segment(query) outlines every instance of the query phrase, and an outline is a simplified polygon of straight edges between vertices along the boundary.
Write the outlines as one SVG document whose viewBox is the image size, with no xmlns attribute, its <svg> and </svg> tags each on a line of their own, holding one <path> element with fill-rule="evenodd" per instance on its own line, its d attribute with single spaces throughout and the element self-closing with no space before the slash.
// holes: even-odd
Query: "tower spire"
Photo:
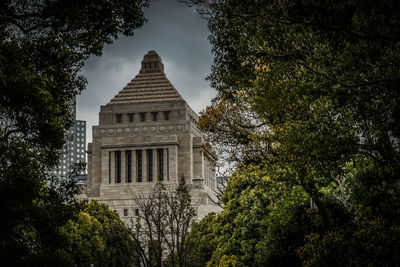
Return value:
<svg viewBox="0 0 400 267">
<path fill-rule="evenodd" d="M 160 57 L 154 50 L 150 50 L 144 57 L 141 63 L 141 67 L 140 74 L 147 73 L 151 73 L 160 72 L 164 73 L 164 66 Z"/>
</svg>

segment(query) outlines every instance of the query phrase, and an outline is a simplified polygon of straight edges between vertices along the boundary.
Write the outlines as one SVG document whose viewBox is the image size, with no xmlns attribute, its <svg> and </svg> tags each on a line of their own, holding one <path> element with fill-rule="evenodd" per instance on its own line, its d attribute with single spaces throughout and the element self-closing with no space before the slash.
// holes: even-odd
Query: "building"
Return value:
<svg viewBox="0 0 400 267">
<path fill-rule="evenodd" d="M 69 172 L 71 164 L 75 163 L 82 162 L 86 163 L 86 155 L 85 151 L 86 145 L 86 121 L 80 120 L 76 120 L 76 104 L 74 103 L 71 108 L 72 116 L 73 114 L 74 124 L 68 131 L 68 136 L 67 141 L 62 149 L 62 153 L 59 164 L 53 171 L 53 175 L 54 174 L 60 177 L 65 175 Z M 82 174 L 86 171 L 84 171 L 80 174 Z"/>
<path fill-rule="evenodd" d="M 193 111 L 166 77 L 162 60 L 155 51 L 149 51 L 143 58 L 140 73 L 133 79 L 108 103 L 100 108 L 99 119 L 99 125 L 93 127 L 93 142 L 88 144 L 88 175 L 86 195 L 89 199 L 95 199 L 107 204 L 119 213 L 121 217 L 135 215 L 127 213 L 135 204 L 132 196 L 136 194 L 144 195 L 151 190 L 157 181 L 164 183 L 171 188 L 178 184 L 179 179 L 184 179 L 191 190 L 192 202 L 196 203 L 198 220 L 211 211 L 218 211 L 219 207 L 212 202 L 217 200 L 214 192 L 217 188 L 217 184 L 214 164 L 215 154 L 205 146 L 203 136 L 198 127 L 198 115 Z"/>
</svg>

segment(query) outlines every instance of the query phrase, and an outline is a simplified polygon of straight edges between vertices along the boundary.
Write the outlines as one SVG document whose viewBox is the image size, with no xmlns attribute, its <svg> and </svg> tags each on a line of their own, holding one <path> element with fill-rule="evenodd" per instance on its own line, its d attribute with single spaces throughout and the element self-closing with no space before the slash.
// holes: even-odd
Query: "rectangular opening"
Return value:
<svg viewBox="0 0 400 267">
<path fill-rule="evenodd" d="M 131 151 L 126 151 L 126 158 L 127 164 L 126 162 L 127 169 L 127 173 L 126 178 L 127 176 L 127 182 L 130 183 L 132 179 L 132 166 Z"/>
<path fill-rule="evenodd" d="M 146 118 L 146 113 L 139 113 L 141 122 L 145 122 Z"/>
<path fill-rule="evenodd" d="M 109 183 L 111 183 L 111 152 L 109 152 Z"/>
<path fill-rule="evenodd" d="M 122 123 L 122 114 L 116 114 L 116 117 L 117 123 Z"/>
<path fill-rule="evenodd" d="M 157 121 L 158 117 L 158 112 L 152 112 L 152 119 L 153 121 Z"/>
<path fill-rule="evenodd" d="M 167 167 L 166 165 L 167 169 L 167 173 L 166 175 L 167 177 L 167 181 L 169 181 L 169 149 L 166 150 L 167 154 Z"/>
<path fill-rule="evenodd" d="M 148 181 L 151 182 L 153 181 L 153 152 L 150 148 L 148 151 L 147 149 L 147 154 L 148 170 Z"/>
<path fill-rule="evenodd" d="M 134 113 L 130 113 L 128 114 L 129 120 L 129 122 L 133 122 L 134 120 Z"/>
<path fill-rule="evenodd" d="M 165 121 L 169 120 L 169 118 L 170 112 L 168 111 L 164 111 L 164 120 L 167 120 Z"/>
<path fill-rule="evenodd" d="M 137 182 L 142 182 L 142 152 L 141 150 L 137 150 L 136 152 L 137 164 L 136 163 L 137 169 Z"/>
<path fill-rule="evenodd" d="M 121 151 L 116 151 L 115 154 L 115 160 L 116 172 L 115 183 L 121 183 Z"/>
<path fill-rule="evenodd" d="M 128 209 L 124 208 L 126 209 L 123 209 L 123 213 L 125 217 L 128 216 Z"/>
<path fill-rule="evenodd" d="M 164 171 L 163 172 L 164 163 L 163 161 L 164 157 L 163 153 L 163 149 L 157 149 L 158 165 L 158 181 L 163 181 Z"/>
</svg>

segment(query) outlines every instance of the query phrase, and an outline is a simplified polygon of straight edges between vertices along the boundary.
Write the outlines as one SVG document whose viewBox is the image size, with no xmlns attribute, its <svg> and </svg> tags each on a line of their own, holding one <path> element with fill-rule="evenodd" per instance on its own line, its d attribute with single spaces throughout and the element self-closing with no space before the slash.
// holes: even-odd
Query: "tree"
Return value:
<svg viewBox="0 0 400 267">
<path fill-rule="evenodd" d="M 373 5 L 368 1 L 296 1 L 292 2 L 268 1 L 249 2 L 248 1 L 214 1 L 209 25 L 211 32 L 210 38 L 215 56 L 212 74 L 209 79 L 219 94 L 203 116 L 201 124 L 215 143 L 223 146 L 240 147 L 234 155 L 241 162 L 263 162 L 275 176 L 289 173 L 292 181 L 303 187 L 316 204 L 326 229 L 332 229 L 334 218 L 325 200 L 323 188 L 343 175 L 346 164 L 353 159 L 362 155 L 372 159 L 380 166 L 386 166 L 394 171 L 399 169 L 399 123 L 398 110 L 399 94 L 398 59 L 400 55 L 398 47 L 399 35 L 398 28 L 400 21 L 396 1 L 385 1 Z M 238 110 L 231 116 L 225 110 Z"/>
<path fill-rule="evenodd" d="M 234 259 L 236 263 L 245 266 L 298 266 L 301 261 L 296 253 L 296 249 L 303 244 L 304 236 L 314 229 L 322 228 L 322 225 L 315 222 L 315 214 L 309 209 L 307 196 L 300 186 L 290 186 L 282 181 L 274 180 L 260 168 L 246 166 L 231 177 L 222 199 L 224 203 L 224 209 L 219 215 L 205 217 L 201 222 L 194 224 L 188 237 L 187 242 L 188 249 L 192 249 L 191 253 L 194 266 L 218 266 L 230 258 Z"/>
<path fill-rule="evenodd" d="M 78 73 L 89 55 L 100 55 L 103 46 L 112 42 L 119 34 L 132 35 L 134 30 L 144 23 L 142 8 L 147 4 L 147 0 L 127 1 L 67 1 L 63 0 L 51 1 L 7 0 L 0 3 L 0 119 L 2 123 L 0 127 L 0 208 L 2 215 L 0 231 L 0 263 L 5 266 L 38 265 L 50 260 L 49 265 L 57 265 L 57 259 L 62 260 L 52 253 L 57 237 L 53 242 L 50 238 L 58 235 L 58 230 L 71 216 L 70 206 L 64 205 L 63 195 L 68 195 L 54 187 L 53 178 L 49 174 L 58 161 L 60 150 L 66 139 L 66 131 L 73 124 L 69 109 L 76 96 L 84 87 L 86 80 Z M 57 206 L 57 209 L 47 208 Z"/>
<path fill-rule="evenodd" d="M 69 265 L 84 266 L 132 266 L 134 250 L 133 252 L 132 241 L 128 230 L 115 211 L 111 211 L 107 205 L 99 203 L 95 201 L 92 201 L 83 207 L 82 211 L 73 219 L 69 220 L 62 230 L 64 236 L 67 244 L 59 253 L 64 254 L 69 260 Z"/>
<path fill-rule="evenodd" d="M 398 1 L 387 1 L 375 2 L 366 0 L 344 1 L 258 1 L 213 1 L 209 10 L 210 41 L 213 47 L 214 63 L 209 80 L 219 93 L 203 114 L 200 125 L 220 151 L 229 153 L 230 159 L 240 166 L 259 166 L 268 177 L 278 183 L 283 182 L 288 189 L 301 187 L 316 205 L 324 230 L 307 235 L 307 242 L 297 250 L 305 265 L 360 265 L 373 264 L 394 265 L 398 260 L 396 252 L 399 248 L 399 181 L 400 161 L 399 72 L 400 10 Z M 184 1 L 195 3 L 200 1 Z"/>
<path fill-rule="evenodd" d="M 202 267 L 207 265 L 207 263 L 211 258 L 216 245 L 214 239 L 215 241 L 215 237 L 214 229 L 217 229 L 214 226 L 214 222 L 216 215 L 215 213 L 211 213 L 198 222 L 194 222 L 191 227 L 190 231 L 185 241 L 185 248 L 190 256 L 188 258 L 187 265 L 195 267 Z"/>
<path fill-rule="evenodd" d="M 168 266 L 187 266 L 187 262 L 190 257 L 186 249 L 185 244 L 186 237 L 190 226 L 196 214 L 191 202 L 191 198 L 187 187 L 182 179 L 176 188 L 172 191 L 168 191 L 164 184 L 158 183 L 155 185 L 151 193 L 147 196 L 134 196 L 134 198 L 138 212 L 137 216 L 131 218 L 130 226 L 131 230 L 131 235 L 134 241 L 133 245 L 136 249 L 137 253 L 136 258 L 136 263 L 141 266 L 162 266 L 164 262 Z"/>
</svg>

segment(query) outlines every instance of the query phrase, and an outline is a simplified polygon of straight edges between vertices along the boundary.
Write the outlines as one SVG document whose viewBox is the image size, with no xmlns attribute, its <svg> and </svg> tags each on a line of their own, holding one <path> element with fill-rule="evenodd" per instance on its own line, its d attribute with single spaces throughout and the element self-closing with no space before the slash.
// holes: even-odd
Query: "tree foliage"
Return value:
<svg viewBox="0 0 400 267">
<path fill-rule="evenodd" d="M 61 230 L 67 243 L 59 253 L 64 255 L 69 262 L 69 265 L 82 266 L 132 266 L 134 251 L 132 245 L 132 241 L 128 230 L 115 211 L 111 211 L 107 205 L 99 203 L 95 201 L 90 201 L 74 219 L 69 220 L 65 226 Z"/>
<path fill-rule="evenodd" d="M 276 182 L 259 167 L 247 167 L 239 172 L 232 176 L 223 195 L 224 209 L 219 215 L 210 215 L 198 223 L 194 224 L 187 240 L 187 245 L 194 250 L 192 260 L 196 261 L 193 266 L 218 266 L 227 261 L 229 257 L 233 257 L 237 263 L 246 266 L 294 266 L 299 265 L 300 259 L 296 254 L 296 249 L 303 244 L 304 235 L 312 232 L 313 225 L 317 229 L 322 227 L 321 223 L 317 222 L 315 213 L 310 210 L 308 205 L 309 201 L 305 192 L 298 186 L 292 187 L 282 182 Z"/>
<path fill-rule="evenodd" d="M 72 215 L 72 206 L 64 205 L 65 197 L 70 197 L 74 189 L 65 187 L 66 183 L 58 181 L 49 174 L 58 161 L 60 150 L 66 139 L 66 131 L 72 125 L 71 106 L 75 100 L 75 96 L 84 88 L 86 81 L 79 73 L 86 59 L 91 55 L 100 55 L 104 45 L 109 44 L 121 34 L 130 35 L 145 22 L 141 8 L 147 5 L 147 0 L 127 1 L 59 1 L 5 0 L 0 3 L 0 122 L 0 197 L 2 218 L 0 225 L 0 264 L 5 266 L 38 265 L 47 262 L 53 266 L 61 259 L 52 252 L 58 243 L 59 229 Z"/>
<path fill-rule="evenodd" d="M 217 1 L 212 2 L 209 21 L 210 37 L 214 55 L 214 64 L 209 78 L 211 85 L 217 89 L 218 95 L 202 115 L 200 125 L 220 151 L 229 155 L 231 161 L 238 163 L 237 175 L 242 175 L 244 169 L 254 165 L 261 168 L 263 174 L 277 184 L 281 183 L 291 192 L 300 190 L 307 194 L 316 205 L 319 217 L 313 224 L 317 226 L 322 222 L 323 228 L 314 229 L 313 233 L 307 236 L 305 244 L 297 250 L 305 265 L 364 265 L 368 262 L 390 266 L 397 260 L 399 216 L 398 212 L 400 157 L 400 123 L 399 110 L 400 92 L 399 59 L 400 23 L 399 2 L 387 0 L 378 2 L 366 0 L 320 1 L 310 0 L 288 1 Z M 265 243 L 267 253 L 275 251 L 272 245 L 281 236 L 277 236 Z M 229 191 L 224 195 L 232 203 L 241 196 L 242 190 L 230 195 Z M 267 229 L 285 225 L 282 221 L 277 220 L 268 225 Z M 221 224 L 232 228 L 232 219 Z M 240 248 L 230 254 L 241 257 Z M 238 236 L 235 242 L 242 244 L 243 236 Z M 230 243 L 226 240 L 216 243 L 225 245 Z M 283 255 L 289 251 L 275 250 Z M 251 224 L 246 224 L 245 229 L 251 229 Z M 289 210 L 294 211 L 297 207 L 291 206 Z M 258 215 L 252 215 L 251 223 Z"/>
</svg>

